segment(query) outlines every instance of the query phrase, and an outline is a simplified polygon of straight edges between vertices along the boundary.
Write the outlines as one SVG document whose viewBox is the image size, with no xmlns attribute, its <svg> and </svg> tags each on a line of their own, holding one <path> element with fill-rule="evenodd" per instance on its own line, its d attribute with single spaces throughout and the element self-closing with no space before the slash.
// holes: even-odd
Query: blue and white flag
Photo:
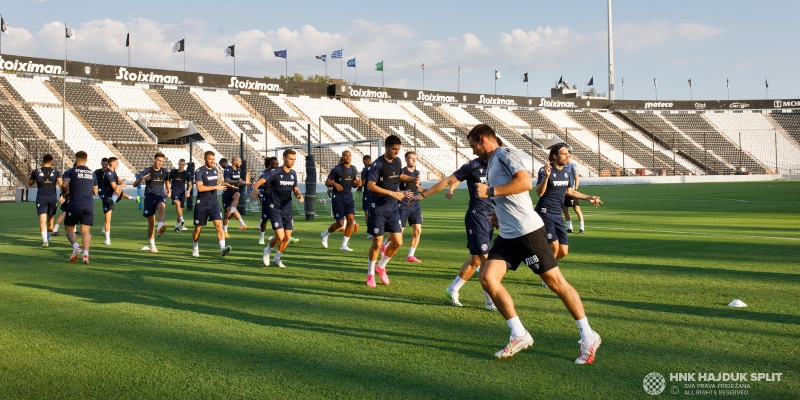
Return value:
<svg viewBox="0 0 800 400">
<path fill-rule="evenodd" d="M 347 61 L 347 66 L 350 67 L 356 67 L 356 58 L 354 58 Z"/>
<path fill-rule="evenodd" d="M 331 55 L 332 60 L 333 59 L 342 58 L 343 56 L 343 49 L 342 49 L 334 51 Z"/>
<path fill-rule="evenodd" d="M 274 56 L 277 57 L 286 59 L 287 57 L 287 50 L 280 50 L 278 51 L 274 51 Z"/>
<path fill-rule="evenodd" d="M 326 62 L 326 56 L 328 55 L 324 54 L 322 55 L 320 55 L 316 56 L 316 59 L 321 60 L 324 62 Z"/>
</svg>

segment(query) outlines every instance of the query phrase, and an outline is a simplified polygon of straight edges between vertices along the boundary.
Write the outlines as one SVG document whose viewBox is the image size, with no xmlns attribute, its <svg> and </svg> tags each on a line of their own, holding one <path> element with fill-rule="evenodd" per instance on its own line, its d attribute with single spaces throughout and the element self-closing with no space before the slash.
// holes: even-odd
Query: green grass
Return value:
<svg viewBox="0 0 800 400">
<path fill-rule="evenodd" d="M 593 365 L 579 366 L 572 363 L 579 353 L 577 327 L 559 300 L 524 266 L 504 279 L 522 320 L 536 340 L 535 346 L 509 360 L 495 361 L 492 354 L 507 343 L 508 329 L 500 314 L 485 311 L 477 278 L 467 283 L 461 293 L 462 309 L 449 306 L 443 292 L 467 256 L 462 220 L 467 198 L 464 190 L 451 202 L 440 194 L 422 204 L 425 218 L 418 265 L 403 262 L 407 244 L 389 266 L 392 285 L 369 289 L 364 284 L 368 243 L 361 232 L 349 242 L 355 253 L 338 252 L 341 234 L 332 235 L 330 249 L 323 251 L 317 239 L 330 220 L 296 221 L 295 235 L 301 239 L 283 256 L 287 269 L 263 268 L 256 230 L 231 231 L 232 254 L 221 260 L 212 229 L 206 228 L 201 239 L 201 259 L 192 259 L 190 233 L 167 232 L 158 242 L 159 255 L 138 251 L 146 242 L 146 223 L 132 201 L 118 204 L 112 232 L 113 246 L 104 246 L 98 221 L 90 265 L 67 263 L 70 250 L 65 236 L 55 237 L 50 249 L 40 249 L 33 204 L 0 204 L 4 222 L 0 235 L 0 398 L 608 398 L 647 398 L 641 384 L 647 373 L 710 372 L 781 372 L 782 382 L 750 382 L 748 398 L 796 398 L 800 392 L 797 345 L 800 338 L 800 182 L 759 182 L 755 183 L 584 187 L 586 193 L 602 195 L 606 205 L 597 210 L 585 208 L 588 234 L 570 236 L 570 255 L 560 263 L 563 273 L 582 296 L 591 325 L 605 340 Z M 725 305 L 736 297 L 749 305 L 738 310 Z M 258 214 L 249 214 L 245 221 L 255 226 Z M 670 382 L 661 398 L 685 397 L 669 394 Z"/>
</svg>

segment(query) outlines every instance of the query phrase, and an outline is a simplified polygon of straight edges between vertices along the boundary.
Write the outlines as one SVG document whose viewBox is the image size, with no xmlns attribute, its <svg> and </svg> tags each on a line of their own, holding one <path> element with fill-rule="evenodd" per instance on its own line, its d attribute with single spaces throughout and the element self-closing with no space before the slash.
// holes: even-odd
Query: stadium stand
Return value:
<svg viewBox="0 0 800 400">
<path fill-rule="evenodd" d="M 158 112 L 162 112 L 159 107 L 144 91 L 142 86 L 121 84 L 116 82 L 105 82 L 97 86 L 121 109 L 124 110 L 132 110 Z"/>
</svg>

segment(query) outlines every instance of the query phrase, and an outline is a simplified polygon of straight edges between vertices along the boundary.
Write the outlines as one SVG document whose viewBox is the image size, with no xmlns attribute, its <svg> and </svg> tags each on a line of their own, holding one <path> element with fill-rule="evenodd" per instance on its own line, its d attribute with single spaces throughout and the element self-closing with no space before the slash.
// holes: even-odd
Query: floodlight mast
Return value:
<svg viewBox="0 0 800 400">
<path fill-rule="evenodd" d="M 609 101 L 613 102 L 615 98 L 614 93 L 614 73 L 613 50 L 612 20 L 612 0 L 607 0 L 608 14 L 608 62 L 609 90 Z"/>
</svg>

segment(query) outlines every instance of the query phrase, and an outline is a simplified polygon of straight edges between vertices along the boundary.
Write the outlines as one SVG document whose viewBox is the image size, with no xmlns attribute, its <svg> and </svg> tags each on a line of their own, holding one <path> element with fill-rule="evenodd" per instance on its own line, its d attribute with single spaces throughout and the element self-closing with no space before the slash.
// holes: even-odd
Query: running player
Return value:
<svg viewBox="0 0 800 400">
<path fill-rule="evenodd" d="M 362 209 L 365 216 L 365 220 L 368 220 L 370 204 L 371 202 L 371 194 L 366 186 L 368 177 L 371 167 L 372 162 L 371 160 L 371 156 L 365 155 L 363 158 L 364 167 L 361 171 L 360 179 L 361 185 L 358 187 L 357 192 L 362 192 Z M 371 233 L 368 232 L 367 239 L 371 239 L 372 237 Z"/>
<path fill-rule="evenodd" d="M 186 200 L 191 195 L 192 189 L 192 183 L 190 174 L 186 169 L 186 163 L 185 159 L 179 159 L 178 168 L 170 170 L 169 178 L 172 203 L 175 205 L 177 217 L 174 229 L 177 234 L 184 230 L 188 230 L 185 226 L 185 222 L 183 214 L 183 210 L 186 206 Z"/>
<path fill-rule="evenodd" d="M 453 191 L 462 181 L 466 181 L 469 193 L 469 205 L 464 220 L 467 237 L 467 247 L 470 253 L 470 258 L 463 263 L 454 281 L 447 287 L 445 292 L 450 300 L 452 305 L 460 307 L 459 292 L 461 287 L 475 274 L 476 270 L 486 262 L 491 244 L 493 234 L 493 230 L 489 225 L 489 214 L 493 212 L 493 205 L 489 199 L 483 199 L 478 196 L 476 191 L 478 183 L 486 183 L 486 172 L 487 164 L 481 158 L 476 158 L 463 165 L 450 176 L 442 180 L 424 192 L 417 195 L 414 200 L 420 201 L 440 191 L 446 187 L 450 188 L 446 196 L 449 200 L 453 198 Z M 498 311 L 488 293 L 484 291 L 486 310 Z M 501 143 L 499 137 L 497 143 Z"/>
<path fill-rule="evenodd" d="M 376 288 L 375 273 L 377 272 L 383 284 L 388 285 L 390 282 L 386 270 L 387 264 L 396 253 L 402 244 L 402 230 L 398 205 L 398 201 L 407 201 L 412 197 L 410 192 L 399 191 L 400 182 L 413 183 L 418 179 L 402 174 L 402 163 L 398 157 L 401 147 L 401 139 L 395 135 L 389 135 L 385 141 L 385 153 L 373 163 L 368 178 L 368 189 L 372 196 L 370 207 L 368 223 L 368 231 L 373 235 L 372 244 L 368 253 L 368 271 L 366 279 L 367 286 Z M 384 232 L 388 233 L 391 242 L 386 248 L 379 263 L 376 263 L 383 240 Z"/>
<path fill-rule="evenodd" d="M 50 154 L 45 154 L 42 159 L 42 167 L 32 171 L 29 181 L 29 186 L 36 184 L 37 188 L 36 205 L 40 230 L 43 242 L 41 248 L 48 248 L 54 228 L 54 220 L 57 208 L 57 204 L 58 196 L 56 192 L 56 187 L 61 185 L 62 180 L 60 172 L 52 168 L 53 156 Z"/>
<path fill-rule="evenodd" d="M 567 224 L 567 233 L 573 233 L 573 226 L 571 216 L 569 212 L 569 208 L 572 207 L 579 219 L 580 227 L 578 234 L 582 234 L 585 232 L 584 227 L 584 218 L 580 208 L 579 200 L 566 195 L 563 210 L 564 218 Z M 579 186 L 579 181 L 580 175 L 575 170 L 574 164 L 570 163 L 564 166 L 565 170 L 567 170 L 570 175 L 570 183 L 569 187 L 573 190 L 577 191 Z"/>
<path fill-rule="evenodd" d="M 413 230 L 410 248 L 406 260 L 408 262 L 413 262 L 418 263 L 422 261 L 415 257 L 415 251 L 419 243 L 423 218 L 422 219 L 421 210 L 418 201 L 402 201 L 399 203 L 400 213 L 400 221 L 403 233 L 407 224 L 412 226 Z M 401 172 L 405 175 L 415 178 L 414 182 L 410 183 L 400 182 L 400 190 L 410 192 L 413 196 L 426 192 L 424 188 L 419 187 L 420 173 L 416 168 L 417 154 L 412 151 L 407 151 L 404 157 L 407 165 Z M 383 242 L 382 250 L 389 246 L 390 238 Z"/>
<path fill-rule="evenodd" d="M 259 223 L 260 237 L 258 244 L 265 245 L 265 240 L 264 240 L 268 219 L 268 215 L 267 208 L 269 204 L 267 200 L 269 188 L 266 184 L 258 188 L 254 184 L 251 194 L 252 197 L 253 192 L 257 192 L 262 206 L 261 219 Z M 279 167 L 280 165 L 277 157 L 270 157 L 265 160 L 265 169 L 260 176 L 264 177 L 268 176 L 269 172 Z M 273 238 L 271 236 L 269 240 Z"/>
<path fill-rule="evenodd" d="M 354 251 L 347 245 L 352 234 L 357 232 L 358 225 L 354 222 L 355 210 L 355 204 L 352 194 L 352 190 L 353 186 L 359 187 L 360 183 L 358 176 L 358 171 L 355 167 L 351 165 L 352 155 L 348 149 L 342 153 L 341 162 L 331 170 L 325 183 L 327 187 L 332 188 L 332 205 L 335 222 L 329 226 L 329 228 L 321 233 L 321 240 L 324 248 L 328 249 L 328 236 L 342 227 L 346 226 L 342 243 L 339 250 L 349 252 Z"/>
<path fill-rule="evenodd" d="M 241 168 L 242 160 L 237 156 L 233 158 L 233 164 L 227 166 L 224 170 L 223 175 L 224 183 L 229 187 L 222 195 L 222 201 L 224 210 L 223 219 L 223 231 L 226 238 L 230 237 L 228 233 L 228 223 L 231 217 L 236 217 L 240 225 L 239 230 L 246 230 L 247 227 L 237 209 L 237 206 L 239 202 L 240 194 L 239 190 L 241 186 L 247 184 L 241 175 Z"/>
<path fill-rule="evenodd" d="M 59 231 L 60 224 L 63 223 L 68 212 L 69 202 L 69 195 L 62 191 L 59 200 L 61 213 L 58 217 L 55 223 L 52 236 L 60 236 Z M 65 171 L 62 177 L 73 168 L 78 164 L 73 163 L 71 168 Z"/>
<path fill-rule="evenodd" d="M 582 303 L 578 294 L 562 275 L 555 258 L 548 245 L 543 221 L 534 210 L 528 191 L 532 189 L 531 178 L 518 155 L 507 147 L 500 147 L 494 130 L 486 125 L 477 125 L 468 133 L 468 141 L 475 154 L 487 163 L 487 184 L 477 183 L 477 194 L 482 198 L 491 198 L 496 207 L 489 225 L 499 227 L 500 232 L 489 252 L 488 259 L 481 271 L 481 283 L 492 299 L 511 330 L 510 340 L 507 346 L 495 354 L 498 359 L 512 356 L 522 350 L 532 347 L 534 339 L 522 324 L 516 312 L 512 298 L 501 283 L 508 270 L 515 270 L 523 262 L 545 281 L 550 289 L 557 294 L 573 317 L 580 331 L 581 355 L 574 361 L 579 364 L 589 364 L 594 361 L 596 352 L 601 343 L 600 335 L 593 331 L 588 323 Z M 599 198 L 583 195 L 576 192 L 576 197 L 587 200 L 596 205 L 600 204 Z"/>
<path fill-rule="evenodd" d="M 166 203 L 166 198 L 170 196 L 170 186 L 168 178 L 169 172 L 162 168 L 165 157 L 163 153 L 159 152 L 154 155 L 153 166 L 145 169 L 141 171 L 139 179 L 134 182 L 134 186 L 138 186 L 143 180 L 145 183 L 145 195 L 143 211 L 143 216 L 147 218 L 148 222 L 148 236 L 150 244 L 149 251 L 156 254 L 158 251 L 155 245 L 156 226 L 155 226 L 156 212 L 158 216 L 157 235 L 160 237 L 166 229 L 164 223 Z"/>
<path fill-rule="evenodd" d="M 222 229 L 222 218 L 216 192 L 218 190 L 223 192 L 227 190 L 227 186 L 220 184 L 219 173 L 215 165 L 215 155 L 213 151 L 206 151 L 204 155 L 204 166 L 199 167 L 195 172 L 194 180 L 197 190 L 197 196 L 194 209 L 194 221 L 193 244 L 192 257 L 199 257 L 199 240 L 202 227 L 206 225 L 208 220 L 213 221 L 216 230 L 220 248 L 220 254 L 223 258 L 232 250 L 231 246 L 226 246 L 225 240 Z"/>
<path fill-rule="evenodd" d="M 123 185 L 121 184 L 116 172 L 119 160 L 115 157 L 111 157 L 107 159 L 106 165 L 107 167 L 104 173 L 102 183 L 99 184 L 101 188 L 100 193 L 101 203 L 103 204 L 104 218 L 104 224 L 103 231 L 105 235 L 104 245 L 111 245 L 110 236 L 110 227 L 113 211 L 117 199 L 122 190 Z"/>
<path fill-rule="evenodd" d="M 570 188 L 570 176 L 569 169 L 564 167 L 570 163 L 571 152 L 568 146 L 564 142 L 551 146 L 549 153 L 550 164 L 545 165 L 539 170 L 536 188 L 536 193 L 540 196 L 535 209 L 544 222 L 547 238 L 556 260 L 566 257 L 568 253 L 568 238 L 562 215 L 565 196 L 569 196 L 576 199 L 582 199 L 593 198 L 597 201 L 589 201 L 597 207 L 597 203 L 602 204 L 598 197 L 584 195 Z"/>
<path fill-rule="evenodd" d="M 69 262 L 75 262 L 81 254 L 81 249 L 77 241 L 75 227 L 77 223 L 81 223 L 81 229 L 83 249 L 82 260 L 85 264 L 89 264 L 89 251 L 91 243 L 90 229 L 93 224 L 94 210 L 94 203 L 93 196 L 98 194 L 97 177 L 86 165 L 88 154 L 84 151 L 79 151 L 75 154 L 76 160 L 76 166 L 68 171 L 63 177 L 62 186 L 62 192 L 69 196 L 70 200 L 67 216 L 65 221 L 67 237 L 73 248 L 73 252 Z"/>
<path fill-rule="evenodd" d="M 296 160 L 296 151 L 289 149 L 283 151 L 283 164 L 280 168 L 264 173 L 253 186 L 254 191 L 251 195 L 255 200 L 257 196 L 255 190 L 264 184 L 268 185 L 267 200 L 270 208 L 265 208 L 266 214 L 272 225 L 275 234 L 263 251 L 262 259 L 265 266 L 269 266 L 271 249 L 278 249 L 271 263 L 281 268 L 286 268 L 280 259 L 289 243 L 293 228 L 292 194 L 301 203 L 305 202 L 298 188 L 297 173 L 292 169 Z"/>
<path fill-rule="evenodd" d="M 103 204 L 104 196 L 103 189 L 102 191 L 103 185 L 103 180 L 106 172 L 108 168 L 109 163 L 108 161 L 109 159 L 105 157 L 101 159 L 101 168 L 94 171 L 94 173 L 98 181 L 99 195 L 100 200 L 101 198 L 101 204 Z"/>
</svg>

